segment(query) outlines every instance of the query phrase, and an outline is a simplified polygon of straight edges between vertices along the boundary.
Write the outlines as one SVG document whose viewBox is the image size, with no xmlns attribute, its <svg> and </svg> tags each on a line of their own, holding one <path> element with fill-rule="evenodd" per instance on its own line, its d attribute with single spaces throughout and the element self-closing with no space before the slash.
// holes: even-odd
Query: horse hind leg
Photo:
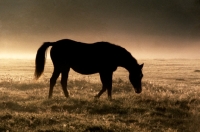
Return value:
<svg viewBox="0 0 200 132">
<path fill-rule="evenodd" d="M 69 70 L 71 68 L 67 68 L 64 70 L 62 70 L 61 75 L 61 83 L 64 94 L 67 99 L 69 96 L 69 94 L 67 88 L 67 82 Z"/>
<path fill-rule="evenodd" d="M 50 84 L 49 95 L 49 99 L 52 98 L 53 88 L 55 86 L 57 78 L 59 77 L 60 71 L 57 69 L 55 67 L 51 78 L 50 79 Z"/>
</svg>

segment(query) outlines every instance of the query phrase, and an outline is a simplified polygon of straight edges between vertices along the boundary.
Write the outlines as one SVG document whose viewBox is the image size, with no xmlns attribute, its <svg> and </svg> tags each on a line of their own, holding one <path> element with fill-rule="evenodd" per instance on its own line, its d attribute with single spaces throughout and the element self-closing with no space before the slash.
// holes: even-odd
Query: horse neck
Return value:
<svg viewBox="0 0 200 132">
<path fill-rule="evenodd" d="M 125 68 L 125 69 L 129 71 L 129 73 L 133 73 L 132 72 L 137 69 L 136 68 L 138 65 L 137 60 L 131 56 L 132 57 L 127 58 L 129 59 L 124 59 L 120 62 L 122 62 L 120 66 Z"/>
</svg>

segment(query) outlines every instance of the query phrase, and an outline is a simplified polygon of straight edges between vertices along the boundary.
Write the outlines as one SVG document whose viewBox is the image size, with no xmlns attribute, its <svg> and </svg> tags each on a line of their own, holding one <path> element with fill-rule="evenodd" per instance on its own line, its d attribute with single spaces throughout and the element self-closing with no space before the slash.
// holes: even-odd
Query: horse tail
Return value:
<svg viewBox="0 0 200 132">
<path fill-rule="evenodd" d="M 46 59 L 46 51 L 49 46 L 52 46 L 52 43 L 48 42 L 44 42 L 42 46 L 38 49 L 35 60 L 35 71 L 34 75 L 36 80 L 40 77 L 44 70 L 45 63 Z"/>
</svg>

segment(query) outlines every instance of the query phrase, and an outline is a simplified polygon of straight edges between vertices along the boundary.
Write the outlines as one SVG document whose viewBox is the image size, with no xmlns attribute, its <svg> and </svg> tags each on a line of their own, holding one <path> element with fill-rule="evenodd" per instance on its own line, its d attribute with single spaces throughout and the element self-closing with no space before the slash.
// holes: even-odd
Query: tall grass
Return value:
<svg viewBox="0 0 200 132">
<path fill-rule="evenodd" d="M 196 91 L 196 89 L 192 89 L 182 90 L 171 87 L 166 87 L 158 86 L 149 82 L 143 82 L 143 93 L 139 95 L 135 94 L 131 84 L 120 79 L 113 80 L 113 100 L 111 101 L 107 100 L 107 93 L 104 93 L 102 97 L 98 100 L 94 99 L 93 96 L 101 89 L 101 85 L 98 83 L 92 83 L 85 80 L 70 80 L 68 85 L 71 94 L 69 99 L 64 98 L 59 82 L 54 89 L 53 99 L 47 100 L 48 88 L 48 83 L 37 83 L 33 82 L 28 84 L 26 83 L 12 82 L 12 84 L 5 82 L 0 82 L 0 130 L 3 131 L 9 130 L 10 131 L 75 131 L 136 131 L 167 131 L 171 132 L 182 131 L 199 131 L 200 115 L 200 102 L 199 98 L 200 92 Z"/>
</svg>

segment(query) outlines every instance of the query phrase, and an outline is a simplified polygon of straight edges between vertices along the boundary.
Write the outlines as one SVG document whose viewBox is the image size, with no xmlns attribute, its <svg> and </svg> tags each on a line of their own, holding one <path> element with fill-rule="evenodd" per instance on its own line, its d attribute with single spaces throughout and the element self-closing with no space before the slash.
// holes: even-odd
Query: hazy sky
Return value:
<svg viewBox="0 0 200 132">
<path fill-rule="evenodd" d="M 0 0 L 0 57 L 17 57 L 21 56 L 28 57 L 34 57 L 37 50 L 42 43 L 46 41 L 54 41 L 65 38 L 73 39 L 77 41 L 88 42 L 90 43 L 98 41 L 108 41 L 115 44 L 121 45 L 131 52 L 134 57 L 139 58 L 200 58 L 199 48 L 200 49 L 200 0 Z"/>
</svg>

